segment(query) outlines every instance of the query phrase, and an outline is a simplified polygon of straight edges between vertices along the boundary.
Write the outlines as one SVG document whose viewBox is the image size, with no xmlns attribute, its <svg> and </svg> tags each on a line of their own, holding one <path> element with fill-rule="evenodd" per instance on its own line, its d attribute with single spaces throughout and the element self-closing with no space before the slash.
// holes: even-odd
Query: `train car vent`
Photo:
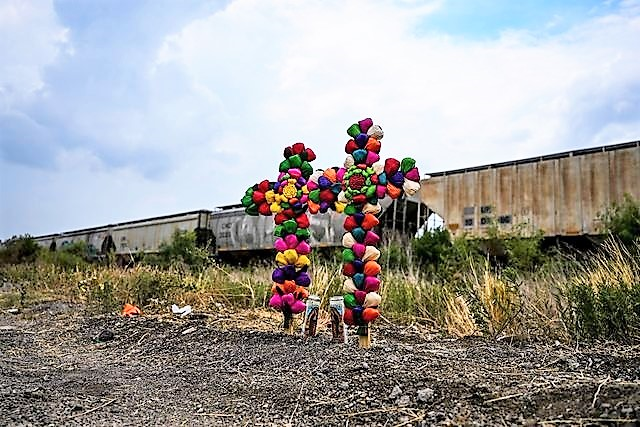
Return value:
<svg viewBox="0 0 640 427">
<path fill-rule="evenodd" d="M 510 215 L 503 215 L 498 218 L 498 222 L 501 224 L 511 224 L 512 222 L 512 216 Z"/>
</svg>

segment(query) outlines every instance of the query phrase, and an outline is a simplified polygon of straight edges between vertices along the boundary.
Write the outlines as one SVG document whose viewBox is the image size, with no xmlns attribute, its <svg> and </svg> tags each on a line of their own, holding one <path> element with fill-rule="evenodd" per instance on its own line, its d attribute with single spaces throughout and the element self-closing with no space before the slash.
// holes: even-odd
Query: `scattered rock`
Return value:
<svg viewBox="0 0 640 427">
<path fill-rule="evenodd" d="M 185 335 L 196 331 L 198 329 L 195 327 L 191 327 L 187 329 L 183 331 L 182 330 L 182 335 Z"/>
<path fill-rule="evenodd" d="M 416 400 L 419 402 L 424 403 L 428 403 L 432 401 L 434 396 L 434 393 L 433 389 L 429 388 L 423 388 L 425 389 L 418 390 L 417 393 Z"/>
<path fill-rule="evenodd" d="M 114 334 L 111 330 L 106 329 L 102 331 L 101 331 L 96 338 L 96 341 L 101 342 L 106 342 L 111 340 L 114 338 Z"/>
<path fill-rule="evenodd" d="M 5 386 L 0 402 L 3 425 L 67 425 L 75 422 L 90 425 L 167 425 L 190 424 L 217 425 L 283 425 L 320 427 L 338 425 L 386 426 L 401 425 L 470 425 L 481 426 L 533 424 L 542 420 L 562 420 L 595 419 L 602 412 L 604 418 L 636 419 L 640 413 L 640 396 L 635 385 L 640 377 L 640 367 L 635 348 L 610 343 L 586 345 L 577 353 L 573 346 L 531 343 L 514 346 L 487 339 L 467 340 L 433 339 L 428 342 L 413 334 L 398 336 L 395 329 L 378 326 L 373 349 L 366 353 L 358 349 L 354 334 L 348 345 L 333 345 L 328 331 L 320 335 L 312 345 L 297 344 L 298 337 L 284 336 L 276 323 L 280 318 L 255 323 L 250 330 L 204 322 L 184 321 L 149 316 L 126 322 L 116 315 L 85 317 L 75 315 L 62 317 L 39 316 L 23 320 L 22 316 L 0 315 L 0 323 L 16 329 L 10 331 L 0 324 L 0 382 Z M 101 331 L 114 334 L 114 343 L 87 346 L 87 338 Z M 607 401 L 592 408 L 594 392 L 607 374 L 612 378 L 601 388 L 598 401 Z M 548 363 L 568 358 L 580 363 L 578 370 L 571 370 L 569 363 Z M 501 397 L 505 398 L 486 406 L 484 401 Z M 387 342 L 376 348 L 378 336 Z M 594 360 L 589 371 L 584 371 L 589 359 Z M 525 397 L 509 397 L 525 392 Z M 541 376 L 550 382 L 539 383 Z"/>
<path fill-rule="evenodd" d="M 402 394 L 402 390 L 399 385 L 396 385 L 393 389 L 389 395 L 389 399 L 394 400 Z"/>
<path fill-rule="evenodd" d="M 408 395 L 403 395 L 395 401 L 398 406 L 407 406 L 411 403 L 411 399 L 410 398 Z"/>
</svg>

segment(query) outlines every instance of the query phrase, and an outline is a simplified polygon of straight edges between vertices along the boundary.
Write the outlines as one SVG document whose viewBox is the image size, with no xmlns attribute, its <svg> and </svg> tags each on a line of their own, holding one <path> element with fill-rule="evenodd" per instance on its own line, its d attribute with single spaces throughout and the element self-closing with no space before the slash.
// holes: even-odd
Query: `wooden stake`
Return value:
<svg viewBox="0 0 640 427">
<path fill-rule="evenodd" d="M 294 323 L 293 319 L 293 315 L 290 311 L 285 309 L 284 311 L 283 309 L 284 321 L 284 325 L 285 333 L 290 334 L 288 335 L 293 335 L 295 331 Z"/>
<path fill-rule="evenodd" d="M 291 319 L 287 328 L 285 328 L 285 332 L 290 335 L 294 335 L 295 331 L 295 329 L 293 319 Z"/>
<path fill-rule="evenodd" d="M 370 328 L 370 324 L 368 323 L 367 325 L 361 326 L 359 327 L 357 332 L 359 339 L 359 347 L 361 348 L 368 349 L 371 347 Z"/>
</svg>

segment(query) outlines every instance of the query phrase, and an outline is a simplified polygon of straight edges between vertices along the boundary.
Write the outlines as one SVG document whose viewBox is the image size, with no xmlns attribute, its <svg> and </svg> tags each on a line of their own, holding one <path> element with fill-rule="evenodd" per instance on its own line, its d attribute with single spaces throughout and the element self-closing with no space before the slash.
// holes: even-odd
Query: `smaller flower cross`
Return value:
<svg viewBox="0 0 640 427">
<path fill-rule="evenodd" d="M 322 201 L 328 197 L 325 191 L 336 192 L 340 190 L 339 186 L 330 188 L 334 182 L 328 178 L 320 183 L 308 181 L 314 171 L 310 164 L 316 157 L 314 152 L 302 143 L 297 143 L 284 149 L 285 160 L 280 163 L 277 180 L 273 182 L 265 180 L 248 188 L 241 201 L 248 215 L 274 215 L 275 226 L 274 230 L 277 267 L 273 270 L 272 277 L 273 282 L 271 298 L 269 304 L 284 313 L 284 328 L 292 332 L 292 315 L 303 312 L 306 306 L 304 301 L 309 294 L 307 289 L 312 282 L 308 272 L 310 261 L 308 255 L 311 253 L 308 211 L 312 213 L 324 212 L 331 207 L 335 209 L 335 203 L 328 204 Z"/>
</svg>

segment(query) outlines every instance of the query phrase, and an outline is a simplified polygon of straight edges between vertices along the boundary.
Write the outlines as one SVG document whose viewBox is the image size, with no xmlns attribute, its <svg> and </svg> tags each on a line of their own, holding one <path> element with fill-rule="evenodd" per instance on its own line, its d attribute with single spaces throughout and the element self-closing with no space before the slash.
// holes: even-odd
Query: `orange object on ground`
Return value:
<svg viewBox="0 0 640 427">
<path fill-rule="evenodd" d="M 126 303 L 123 308 L 122 312 L 122 316 L 129 317 L 133 317 L 142 314 L 141 310 L 137 307 L 131 304 L 127 303 Z"/>
</svg>

